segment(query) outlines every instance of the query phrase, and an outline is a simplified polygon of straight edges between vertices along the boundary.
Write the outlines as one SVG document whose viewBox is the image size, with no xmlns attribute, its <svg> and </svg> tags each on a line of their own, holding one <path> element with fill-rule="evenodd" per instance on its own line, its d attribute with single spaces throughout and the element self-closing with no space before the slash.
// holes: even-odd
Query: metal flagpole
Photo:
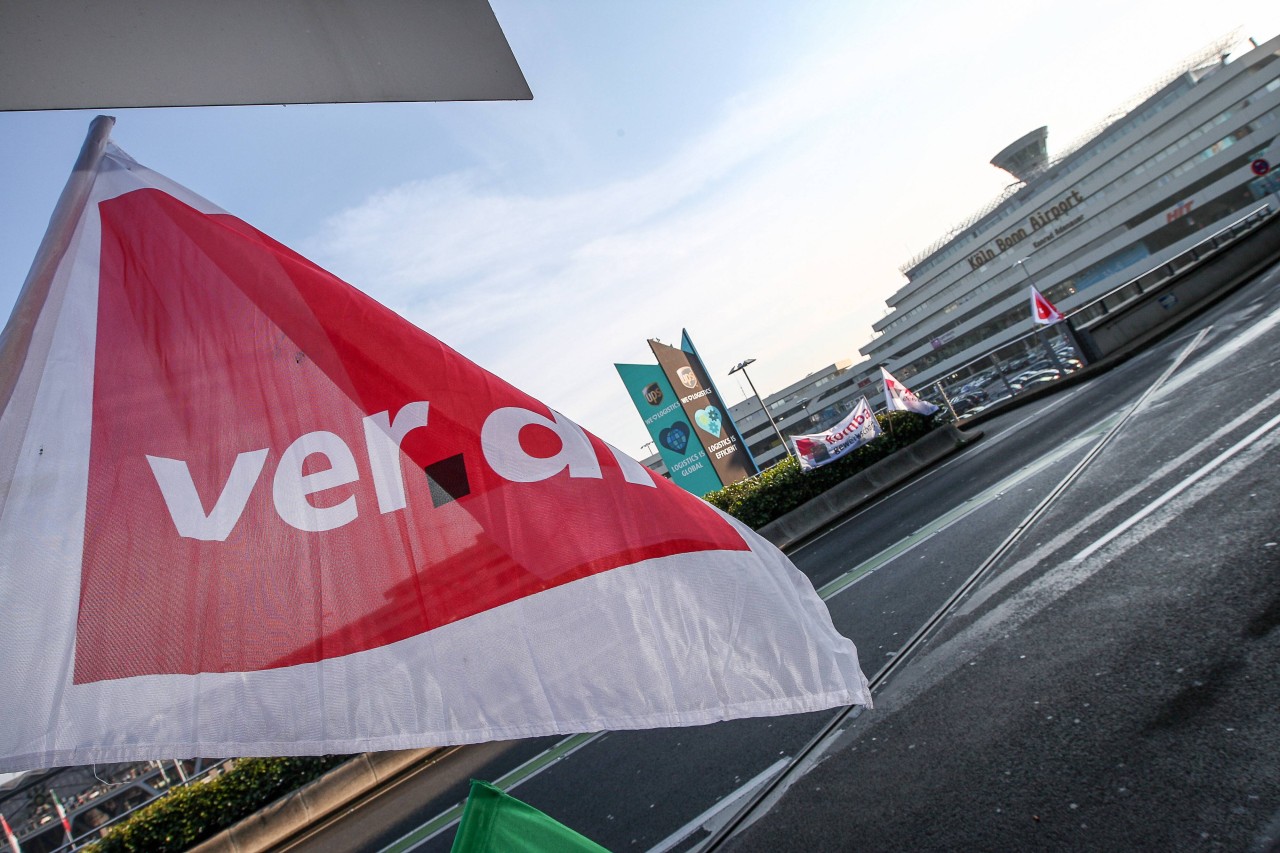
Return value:
<svg viewBox="0 0 1280 853">
<path fill-rule="evenodd" d="M 57 265 L 68 247 L 93 185 L 98 165 L 115 121 L 112 116 L 98 116 L 92 121 L 86 138 L 69 179 L 56 205 L 46 231 L 7 325 L 0 335 L 0 411 L 7 407 L 29 348 L 37 319 L 47 299 Z"/>
</svg>

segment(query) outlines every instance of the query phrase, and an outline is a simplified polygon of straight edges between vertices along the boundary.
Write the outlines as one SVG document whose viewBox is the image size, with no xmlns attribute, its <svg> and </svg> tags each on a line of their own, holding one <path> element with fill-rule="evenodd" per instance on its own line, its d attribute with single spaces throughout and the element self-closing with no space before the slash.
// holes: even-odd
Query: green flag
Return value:
<svg viewBox="0 0 1280 853">
<path fill-rule="evenodd" d="M 508 795 L 498 788 L 484 781 L 472 780 L 469 795 L 452 848 L 452 853 L 491 853 L 495 851 L 528 851 L 532 853 L 608 853 L 606 849 L 528 805 Z"/>
</svg>

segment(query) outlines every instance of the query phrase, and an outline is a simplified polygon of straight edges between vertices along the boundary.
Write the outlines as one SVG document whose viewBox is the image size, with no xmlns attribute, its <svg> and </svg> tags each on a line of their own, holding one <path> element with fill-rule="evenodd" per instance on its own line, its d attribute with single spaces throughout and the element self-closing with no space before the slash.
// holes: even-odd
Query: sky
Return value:
<svg viewBox="0 0 1280 853">
<path fill-rule="evenodd" d="M 857 361 L 892 293 L 905 283 L 898 268 L 1013 180 L 987 161 L 1026 131 L 1048 124 L 1050 153 L 1060 150 L 1189 55 L 1232 31 L 1263 41 L 1280 34 L 1280 5 L 1228 0 L 1211 3 L 1092 0 L 1053 5 L 999 0 L 787 3 L 719 0 L 633 3 L 491 1 L 534 96 L 533 101 L 115 110 L 114 141 L 130 155 L 304 254 L 480 364 L 639 459 L 649 438 L 612 364 L 653 362 L 647 339 L 676 343 L 686 327 L 730 404 L 750 393 L 730 367 L 749 357 L 755 388 L 766 395 L 843 358 Z M 0 308 L 10 311 L 95 111 L 0 113 Z"/>
</svg>

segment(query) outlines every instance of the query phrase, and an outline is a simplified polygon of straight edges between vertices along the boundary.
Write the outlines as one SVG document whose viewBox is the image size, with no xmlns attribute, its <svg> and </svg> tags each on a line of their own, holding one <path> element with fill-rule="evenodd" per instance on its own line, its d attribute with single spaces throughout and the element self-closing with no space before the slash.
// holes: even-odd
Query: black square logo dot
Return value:
<svg viewBox="0 0 1280 853">
<path fill-rule="evenodd" d="M 459 454 L 426 466 L 424 470 L 427 477 L 433 506 L 438 508 L 469 494 L 470 490 L 463 455 Z"/>
</svg>

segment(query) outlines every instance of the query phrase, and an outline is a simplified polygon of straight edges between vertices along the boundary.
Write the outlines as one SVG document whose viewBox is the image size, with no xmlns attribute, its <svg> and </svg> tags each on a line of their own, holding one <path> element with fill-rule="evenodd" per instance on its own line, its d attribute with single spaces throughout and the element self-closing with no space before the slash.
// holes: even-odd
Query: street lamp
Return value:
<svg viewBox="0 0 1280 853">
<path fill-rule="evenodd" d="M 734 366 L 729 372 L 729 376 L 740 371 L 744 374 L 752 391 L 760 405 L 774 431 L 788 455 L 794 457 L 791 448 L 783 436 L 751 380 L 745 369 L 756 360 L 752 358 L 743 361 Z"/>
</svg>

